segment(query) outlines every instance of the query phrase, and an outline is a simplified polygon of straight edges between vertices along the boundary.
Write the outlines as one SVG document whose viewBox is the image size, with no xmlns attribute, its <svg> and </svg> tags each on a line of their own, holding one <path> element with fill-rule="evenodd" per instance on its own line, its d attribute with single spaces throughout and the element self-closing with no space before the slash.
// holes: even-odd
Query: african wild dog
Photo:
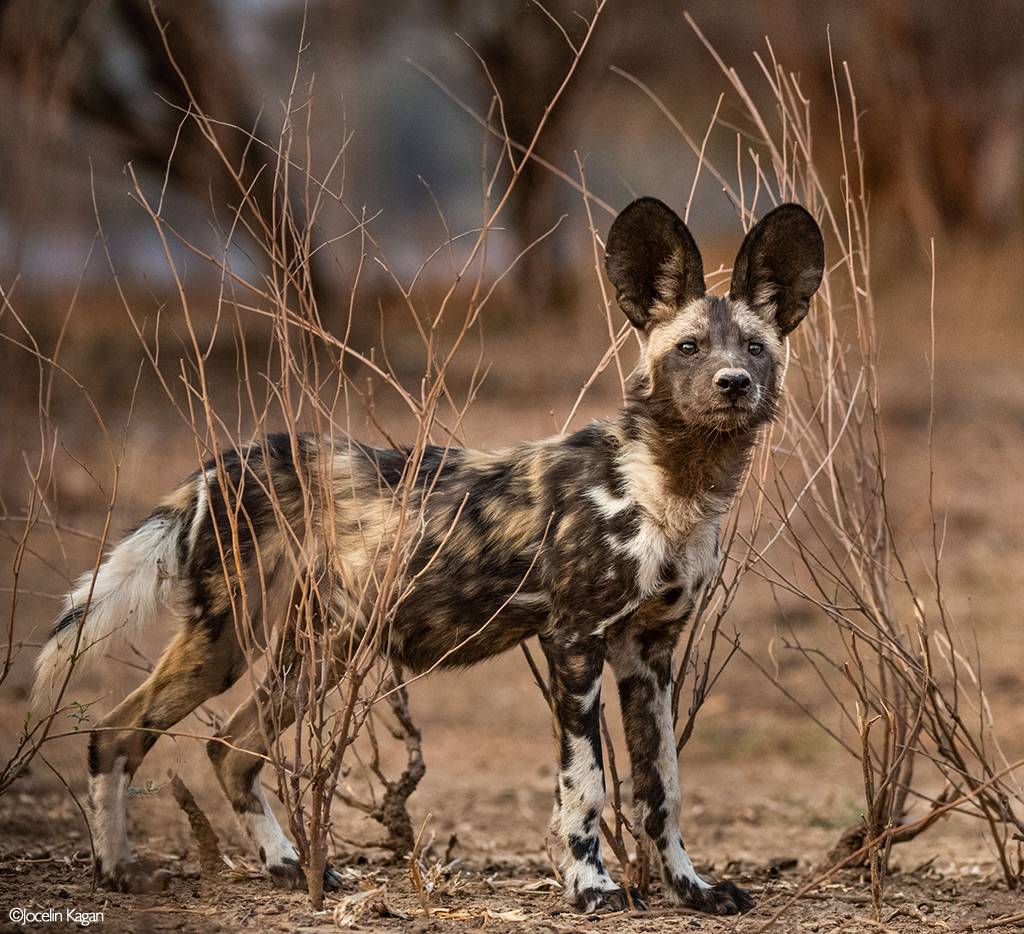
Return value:
<svg viewBox="0 0 1024 934">
<path fill-rule="evenodd" d="M 679 833 L 680 797 L 670 705 L 673 650 L 704 584 L 717 570 L 719 524 L 744 474 L 759 429 L 772 419 L 779 399 L 787 336 L 803 319 L 823 274 L 823 243 L 817 224 L 803 208 L 788 203 L 772 211 L 743 239 L 727 297 L 706 295 L 702 258 L 685 224 L 656 199 L 641 198 L 620 213 L 608 234 L 606 268 L 622 309 L 641 337 L 641 355 L 622 415 L 571 434 L 492 453 L 430 446 L 413 478 L 405 475 L 410 451 L 374 449 L 346 439 L 277 435 L 225 456 L 226 481 L 211 464 L 191 477 L 105 559 L 93 584 L 88 574 L 78 585 L 37 664 L 39 691 L 65 676 L 78 630 L 87 659 L 119 629 L 149 627 L 163 614 L 180 619 L 181 629 L 149 678 L 103 720 L 89 744 L 90 813 L 98 879 L 105 886 L 133 892 L 162 890 L 170 873 L 134 860 L 125 832 L 125 798 L 130 779 L 158 734 L 234 683 L 247 666 L 234 621 L 245 591 L 252 616 L 287 633 L 296 597 L 296 552 L 302 556 L 306 584 L 328 595 L 331 626 L 357 633 L 374 598 L 373 583 L 398 534 L 393 499 L 404 488 L 417 521 L 406 524 L 410 557 L 404 572 L 414 584 L 394 610 L 387 651 L 393 661 L 414 670 L 474 663 L 538 635 L 549 666 L 559 767 L 552 827 L 560 843 L 565 898 L 580 911 L 626 907 L 628 895 L 610 879 L 600 856 L 599 821 L 605 794 L 599 731 L 601 673 L 607 659 L 617 680 L 633 776 L 634 818 L 673 901 L 712 913 L 746 911 L 754 901 L 731 882 L 707 882 L 695 872 Z M 304 886 L 295 850 L 275 820 L 258 779 L 267 740 L 259 712 L 276 709 L 275 730 L 295 716 L 278 680 L 239 708 L 207 748 L 217 775 L 264 866 L 278 886 Z M 291 670 L 295 640 L 281 637 L 273 655 L 279 672 Z M 308 512 L 325 491 L 333 509 Z M 241 515 L 233 541 L 228 514 Z M 340 880 L 329 868 L 328 887 Z"/>
</svg>

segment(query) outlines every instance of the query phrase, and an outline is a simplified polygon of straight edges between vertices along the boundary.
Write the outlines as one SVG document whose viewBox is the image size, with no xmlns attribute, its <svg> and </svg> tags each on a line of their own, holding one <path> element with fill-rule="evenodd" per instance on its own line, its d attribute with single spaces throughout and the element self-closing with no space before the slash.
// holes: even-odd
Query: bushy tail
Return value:
<svg viewBox="0 0 1024 934">
<path fill-rule="evenodd" d="M 50 637 L 36 661 L 36 679 L 32 697 L 32 709 L 39 711 L 52 709 L 57 693 L 73 667 L 97 665 L 105 656 L 116 653 L 135 635 L 159 621 L 161 609 L 174 606 L 173 599 L 179 579 L 179 544 L 184 516 L 175 510 L 162 510 L 153 514 L 136 530 L 120 542 L 104 559 L 98 571 L 85 574 L 69 597 L 66 611 L 55 621 Z"/>
</svg>

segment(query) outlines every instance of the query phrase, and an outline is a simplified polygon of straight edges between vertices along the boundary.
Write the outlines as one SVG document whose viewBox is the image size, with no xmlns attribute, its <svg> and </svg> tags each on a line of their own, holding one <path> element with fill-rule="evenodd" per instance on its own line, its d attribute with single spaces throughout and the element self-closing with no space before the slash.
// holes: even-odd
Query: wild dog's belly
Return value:
<svg viewBox="0 0 1024 934">
<path fill-rule="evenodd" d="M 468 573 L 454 576 L 426 575 L 416 582 L 397 607 L 393 620 L 389 653 L 392 660 L 418 672 L 435 666 L 448 667 L 469 665 L 508 650 L 524 640 L 541 632 L 549 619 L 550 601 L 544 593 L 526 589 L 523 581 L 481 579 Z"/>
</svg>

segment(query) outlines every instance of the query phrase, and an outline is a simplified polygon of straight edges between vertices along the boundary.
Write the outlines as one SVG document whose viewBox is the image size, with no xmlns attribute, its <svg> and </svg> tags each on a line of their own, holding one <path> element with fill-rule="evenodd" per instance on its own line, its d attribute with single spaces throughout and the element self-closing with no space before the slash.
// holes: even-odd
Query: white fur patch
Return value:
<svg viewBox="0 0 1024 934">
<path fill-rule="evenodd" d="M 81 577 L 66 604 L 65 613 L 89 603 L 89 608 L 81 628 L 81 639 L 76 625 L 68 625 L 47 642 L 36 661 L 36 684 L 33 696 L 34 706 L 52 699 L 72 664 L 82 659 L 94 667 L 104 655 L 121 653 L 136 634 L 153 623 L 163 608 L 171 606 L 178 577 L 178 521 L 173 516 L 159 515 L 149 520 L 115 547 L 101 564 L 98 573 L 87 573 Z"/>
<path fill-rule="evenodd" d="M 638 532 L 629 543 L 625 550 L 628 555 L 636 560 L 638 565 L 637 583 L 642 598 L 650 596 L 657 592 L 662 584 L 662 570 L 672 551 L 663 530 L 653 522 L 643 521 Z"/>
<path fill-rule="evenodd" d="M 605 519 L 613 518 L 632 506 L 634 502 L 633 497 L 627 494 L 621 497 L 616 497 L 608 490 L 601 486 L 593 486 L 586 491 L 586 495 L 596 506 L 600 516 Z"/>
<path fill-rule="evenodd" d="M 656 701 L 656 709 L 651 711 L 652 718 L 658 721 L 659 746 L 655 753 L 656 769 L 661 781 L 665 796 L 665 806 L 669 822 L 678 830 L 681 811 L 681 794 L 678 777 L 678 761 L 671 712 L 672 687 L 670 683 L 663 690 L 660 697 Z"/>
<path fill-rule="evenodd" d="M 648 849 L 654 853 L 662 865 L 664 876 L 687 880 L 698 887 L 705 889 L 711 887 L 699 877 L 685 848 L 679 830 L 681 807 L 681 794 L 678 777 L 678 763 L 671 717 L 671 685 L 667 685 L 655 703 L 655 709 L 650 711 L 652 717 L 658 721 L 659 746 L 657 750 L 652 750 L 652 757 L 665 795 L 664 806 L 669 832 L 661 850 L 657 845 L 657 841 L 649 841 Z M 644 832 L 645 813 L 637 813 L 635 824 Z"/>
<path fill-rule="evenodd" d="M 281 865 L 288 861 L 298 862 L 298 855 L 292 843 L 283 832 L 261 787 L 257 781 L 254 788 L 254 794 L 260 802 L 263 810 L 260 814 L 247 811 L 239 814 L 239 823 L 258 855 L 262 852 L 266 867 Z"/>
<path fill-rule="evenodd" d="M 583 832 L 587 814 L 595 809 L 600 816 L 605 798 L 603 770 L 595 758 L 593 748 L 588 738 L 570 733 L 566 738 L 570 754 L 569 768 L 561 770 L 558 778 L 561 804 L 560 833 L 564 836 Z M 580 710 L 590 710 L 598 703 L 601 687 L 601 679 L 599 676 L 585 694 L 575 697 Z"/>
<path fill-rule="evenodd" d="M 199 476 L 196 482 L 196 504 L 193 519 L 189 533 L 189 552 L 193 553 L 197 546 L 202 527 L 208 508 L 208 491 L 209 485 L 218 483 L 216 468 L 212 468 Z"/>
<path fill-rule="evenodd" d="M 126 799 L 131 777 L 125 772 L 126 757 L 120 756 L 114 761 L 112 771 L 89 777 L 90 824 L 96 857 L 107 872 L 111 872 L 116 866 L 134 862 L 126 830 Z"/>
<path fill-rule="evenodd" d="M 571 735 L 567 739 L 571 752 L 571 766 L 558 774 L 560 807 L 557 804 L 551 825 L 566 853 L 560 865 L 567 896 L 572 900 L 576 894 L 591 888 L 606 891 L 617 888 L 601 861 L 598 824 L 605 800 L 603 770 L 594 758 L 592 746 L 586 737 Z M 572 857 L 569 844 L 570 838 L 591 835 L 597 840 L 597 862 L 580 861 Z M 600 686 L 600 679 L 580 700 L 582 706 L 596 702 Z"/>
</svg>

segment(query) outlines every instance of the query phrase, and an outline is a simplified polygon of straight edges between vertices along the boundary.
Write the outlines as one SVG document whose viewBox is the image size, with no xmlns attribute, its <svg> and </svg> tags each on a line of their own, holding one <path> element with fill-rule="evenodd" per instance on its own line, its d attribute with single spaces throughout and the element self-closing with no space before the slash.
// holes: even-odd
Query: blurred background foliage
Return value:
<svg viewBox="0 0 1024 934">
<path fill-rule="evenodd" d="M 8 414 L 0 433 L 0 467 L 9 478 L 40 429 L 39 394 L 53 385 L 23 344 L 54 349 L 106 418 L 160 395 L 123 309 L 126 302 L 154 334 L 174 333 L 175 285 L 163 242 L 133 190 L 133 177 L 179 236 L 253 282 L 266 272 L 260 245 L 238 229 L 239 188 L 196 121 L 188 118 L 189 93 L 215 122 L 217 142 L 267 217 L 285 193 L 300 212 L 309 189 L 299 169 L 282 185 L 276 154 L 289 106 L 297 132 L 292 157 L 331 190 L 314 223 L 313 283 L 323 323 L 362 350 L 388 351 L 389 363 L 417 380 L 423 361 L 403 358 L 400 328 L 411 328 L 409 312 L 358 225 L 362 219 L 399 282 L 449 288 L 460 241 L 442 249 L 448 240 L 482 225 L 486 184 L 496 171 L 495 192 L 505 190 L 500 141 L 484 127 L 505 125 L 514 142 L 527 144 L 562 80 L 595 12 L 589 0 L 246 0 L 3 0 L 0 4 L 0 167 L 0 282 L 8 302 L 0 321 L 0 367 L 0 392 Z M 707 134 L 708 159 L 733 181 L 744 173 L 747 198 L 754 188 L 746 146 L 757 147 L 756 133 L 709 50 L 686 19 L 687 11 L 714 49 L 772 109 L 770 92 L 754 53 L 795 73 L 813 112 L 815 163 L 822 175 L 842 185 L 843 157 L 835 100 L 849 108 L 842 63 L 848 62 L 856 93 L 871 202 L 874 278 L 902 281 L 907 267 L 927 276 L 929 239 L 963 268 L 996 243 L 1007 295 L 1024 274 L 1001 258 L 1019 256 L 1024 219 L 1024 6 L 1016 1 L 765 0 L 756 4 L 710 0 L 608 0 L 574 78 L 550 114 L 536 151 L 552 167 L 595 194 L 594 223 L 603 236 L 613 213 L 638 194 L 654 194 L 681 210 L 687 203 L 699 161 L 655 100 L 700 144 Z M 531 243 L 487 311 L 491 353 L 530 330 L 539 332 L 594 305 L 593 251 L 582 196 L 568 181 L 538 162 L 526 165 L 488 243 L 488 273 L 498 277 Z M 191 317 L 210 319 L 211 367 L 229 396 L 238 393 L 237 336 L 225 326 L 221 271 L 172 237 L 168 249 L 191 297 Z M 705 170 L 695 190 L 691 222 L 700 243 L 736 242 L 741 232 L 737 210 Z M 73 385 L 59 379 L 46 418 L 61 425 L 64 444 L 96 430 Z M 490 391 L 562 393 L 563 367 L 520 360 L 520 386 L 501 373 L 488 377 Z M 245 340 L 259 341 L 260 328 L 251 315 Z M 427 294 L 420 313 L 437 306 Z"/>
<path fill-rule="evenodd" d="M 349 211 L 374 217 L 397 267 L 405 253 L 413 271 L 422 260 L 422 237 L 441 239 L 440 209 L 453 234 L 480 223 L 484 132 L 458 102 L 485 116 L 497 90 L 512 139 L 526 143 L 564 75 L 594 5 L 580 0 L 552 0 L 545 4 L 489 0 L 156 0 L 155 9 L 182 72 L 208 115 L 275 143 L 297 60 L 305 83 L 313 76 L 312 171 L 323 172 L 351 134 L 345 157 L 343 199 Z M 182 119 L 188 98 L 163 46 L 149 0 L 5 0 L 0 7 L 0 105 L 5 131 L 0 138 L 2 273 L 6 281 L 19 272 L 34 289 L 77 279 L 86 266 L 102 277 L 107 263 L 86 263 L 99 216 L 120 274 L 159 282 L 167 266 L 148 221 L 126 195 L 125 163 L 156 187 L 167 177 L 166 213 L 189 238 L 213 248 L 239 194 L 194 124 Z M 717 51 L 747 79 L 757 78 L 753 50 L 766 54 L 766 36 L 783 67 L 800 73 L 803 92 L 815 103 L 817 160 L 826 167 L 840 165 L 830 58 L 849 61 L 858 95 L 875 214 L 920 239 L 962 233 L 991 238 L 1021 228 L 1024 217 L 1024 6 L 1014 0 L 867 2 L 771 0 L 757 4 L 695 0 L 686 8 Z M 575 178 L 580 155 L 590 189 L 617 209 L 639 191 L 679 203 L 688 194 L 696 162 L 663 116 L 614 66 L 645 83 L 699 140 L 723 88 L 722 76 L 674 0 L 610 0 L 574 81 L 550 117 L 538 154 Z M 549 230 L 580 196 L 552 173 L 533 163 L 507 211 L 511 256 Z M 555 298 L 568 260 L 565 236 L 552 236 L 523 260 L 518 277 L 538 303 Z M 719 118 L 726 126 L 709 140 L 716 163 L 736 164 L 732 106 L 726 100 Z M 250 145 L 245 166 L 263 201 L 270 197 L 269 151 Z M 346 249 L 333 249 L 320 277 L 345 288 Z M 729 207 L 710 184 L 698 203 L 703 214 L 727 219 Z M 330 240 L 352 227 L 342 211 L 321 216 L 322 236 Z M 221 138 L 239 165 L 248 140 L 237 131 Z"/>
</svg>

